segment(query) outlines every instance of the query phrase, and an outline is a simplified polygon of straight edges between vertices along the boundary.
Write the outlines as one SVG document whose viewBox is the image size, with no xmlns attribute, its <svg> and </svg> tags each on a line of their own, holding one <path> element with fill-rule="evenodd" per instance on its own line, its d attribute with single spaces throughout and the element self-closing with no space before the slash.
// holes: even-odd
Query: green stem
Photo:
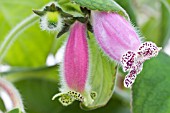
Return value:
<svg viewBox="0 0 170 113">
<path fill-rule="evenodd" d="M 47 79 L 52 81 L 56 81 L 55 82 L 59 80 L 57 79 L 59 79 L 57 75 L 58 75 L 57 68 L 58 70 L 58 65 L 53 65 L 55 66 L 48 66 L 47 68 L 47 66 L 35 68 L 23 68 L 19 67 L 15 68 L 12 68 L 8 71 L 4 72 L 0 72 L 0 75 L 5 76 L 5 78 L 13 82 L 17 82 L 16 81 L 28 78 L 42 78 Z M 54 76 L 55 75 L 57 76 Z"/>
<path fill-rule="evenodd" d="M 8 50 L 11 46 L 13 42 L 17 39 L 19 35 L 29 27 L 35 23 L 38 19 L 39 18 L 35 15 L 32 15 L 28 17 L 21 22 L 13 28 L 5 38 L 5 39 L 2 43 L 0 47 L 0 61 L 1 63 L 6 54 Z"/>
<path fill-rule="evenodd" d="M 114 93 L 115 91 L 115 94 L 122 98 L 122 99 L 128 103 L 130 102 L 130 94 L 125 91 L 121 90 L 120 88 L 116 87 Z"/>
</svg>

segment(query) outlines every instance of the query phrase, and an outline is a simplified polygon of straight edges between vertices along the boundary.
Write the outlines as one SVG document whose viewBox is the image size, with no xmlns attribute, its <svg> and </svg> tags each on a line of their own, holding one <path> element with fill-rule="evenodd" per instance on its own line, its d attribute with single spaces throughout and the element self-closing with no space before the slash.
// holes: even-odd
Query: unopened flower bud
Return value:
<svg viewBox="0 0 170 113">
<path fill-rule="evenodd" d="M 122 67 L 124 72 L 129 72 L 126 76 L 124 82 L 124 86 L 129 88 L 130 87 L 131 87 L 135 80 L 137 75 L 141 72 L 143 67 L 143 63 L 147 60 L 153 57 L 157 56 L 161 48 L 157 47 L 155 43 L 150 42 L 146 42 L 142 43 L 139 36 L 130 22 L 120 15 L 116 13 L 100 12 L 96 11 L 92 11 L 91 16 L 92 14 L 92 22 L 94 34 L 97 41 L 101 49 L 113 60 L 121 64 Z"/>
<path fill-rule="evenodd" d="M 58 11 L 54 11 L 56 12 L 48 12 L 43 16 L 41 17 L 40 24 L 42 30 L 55 31 L 60 31 L 62 28 L 62 20 L 61 16 Z"/>
<path fill-rule="evenodd" d="M 89 56 L 87 38 L 86 34 L 87 32 L 86 24 L 81 23 L 77 21 L 71 26 L 70 31 L 70 33 L 67 41 L 66 44 L 64 55 L 64 61 L 62 62 L 61 71 L 61 87 L 60 89 L 61 93 L 55 95 L 53 98 L 54 99 L 59 96 L 59 101 L 65 106 L 69 105 L 70 104 L 74 101 L 76 100 L 81 101 L 85 106 L 89 105 L 93 103 L 93 98 L 94 98 L 90 88 L 89 81 Z"/>
<path fill-rule="evenodd" d="M 137 51 L 141 43 L 141 41 L 138 35 L 132 25 L 123 17 L 116 13 L 100 12 L 96 11 L 92 11 L 92 22 L 94 34 L 97 41 L 103 51 L 112 59 L 116 61 L 120 62 L 121 60 L 122 55 L 126 53 L 129 50 L 133 51 Z"/>
<path fill-rule="evenodd" d="M 46 6 L 43 11 L 33 10 L 34 13 L 40 16 L 40 26 L 42 30 L 55 31 L 60 31 L 62 29 L 63 25 L 63 20 L 61 16 L 60 11 L 58 7 L 59 6 L 56 6 L 53 2 L 50 6 Z"/>
</svg>

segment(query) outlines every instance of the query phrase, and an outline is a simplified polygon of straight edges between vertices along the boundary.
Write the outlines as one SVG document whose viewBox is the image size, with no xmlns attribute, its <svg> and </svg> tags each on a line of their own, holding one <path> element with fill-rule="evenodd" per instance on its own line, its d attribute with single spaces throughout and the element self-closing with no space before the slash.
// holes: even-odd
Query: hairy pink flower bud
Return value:
<svg viewBox="0 0 170 113">
<path fill-rule="evenodd" d="M 64 58 L 64 59 L 61 69 L 61 76 L 62 80 L 61 85 L 62 85 L 60 91 L 62 92 L 56 95 L 55 95 L 53 99 L 59 96 L 61 96 L 59 99 L 59 100 L 62 104 L 66 106 L 70 104 L 75 100 L 78 100 L 82 102 L 86 105 L 88 105 L 92 103 L 93 101 L 92 97 L 89 95 L 91 94 L 90 89 L 88 78 L 89 72 L 89 56 L 87 39 L 86 32 L 87 34 L 86 25 L 77 21 L 72 25 L 72 26 L 70 30 L 70 34 L 67 41 L 65 49 Z"/>
<path fill-rule="evenodd" d="M 124 86 L 127 87 L 131 87 L 134 82 L 136 78 L 136 75 L 140 73 L 142 70 L 144 61 L 156 56 L 157 56 L 161 48 L 158 48 L 155 43 L 149 42 L 142 43 L 140 39 L 138 34 L 136 33 L 135 29 L 125 18 L 120 15 L 116 13 L 100 12 L 96 11 L 92 11 L 92 24 L 93 26 L 94 34 L 99 45 L 104 52 L 112 59 L 116 61 L 121 64 L 124 72 L 129 72 L 126 76 L 124 82 Z"/>
<path fill-rule="evenodd" d="M 89 63 L 88 54 L 88 47 L 86 37 L 86 25 L 78 22 L 76 22 L 71 30 L 71 31 L 66 47 L 64 59 L 64 74 L 67 84 L 69 88 L 74 89 L 79 92 L 83 92 L 85 88 L 85 85 L 87 81 L 88 73 L 88 67 Z"/>
<path fill-rule="evenodd" d="M 100 46 L 108 56 L 117 61 L 120 62 L 122 55 L 126 53 L 128 51 L 126 50 L 137 51 L 141 43 L 140 39 L 132 25 L 124 18 L 118 14 L 116 13 L 112 13 L 102 12 L 92 11 L 92 23 L 95 36 L 97 41 Z"/>
</svg>

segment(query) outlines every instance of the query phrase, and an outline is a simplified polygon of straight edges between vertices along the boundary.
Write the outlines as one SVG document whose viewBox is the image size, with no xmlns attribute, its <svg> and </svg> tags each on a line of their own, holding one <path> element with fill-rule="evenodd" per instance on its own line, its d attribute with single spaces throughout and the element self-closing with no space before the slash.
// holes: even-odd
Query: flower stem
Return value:
<svg viewBox="0 0 170 113">
<path fill-rule="evenodd" d="M 0 95 L 2 99 L 7 110 L 8 111 L 13 110 L 11 109 L 17 108 L 21 109 L 22 112 L 25 113 L 24 106 L 22 102 L 21 96 L 20 95 L 16 88 L 9 82 L 4 79 L 0 78 Z M 3 98 L 8 96 L 9 97 L 11 102 L 10 103 L 12 103 L 12 106 L 9 105 L 9 100 L 8 102 L 7 100 L 6 102 L 7 98 Z M 5 95 L 3 94 L 7 94 L 7 96 L 3 96 Z"/>
<path fill-rule="evenodd" d="M 124 91 L 117 87 L 115 89 L 115 94 L 122 98 L 125 102 L 129 103 L 130 101 L 130 94 Z"/>
<path fill-rule="evenodd" d="M 11 46 L 13 42 L 17 39 L 19 35 L 29 27 L 35 23 L 38 19 L 39 18 L 35 16 L 37 15 L 32 15 L 28 17 L 22 21 L 12 29 L 9 33 L 5 38 L 5 39 L 2 43 L 0 47 L 0 61 L 1 63 L 6 54 L 8 50 Z"/>
</svg>

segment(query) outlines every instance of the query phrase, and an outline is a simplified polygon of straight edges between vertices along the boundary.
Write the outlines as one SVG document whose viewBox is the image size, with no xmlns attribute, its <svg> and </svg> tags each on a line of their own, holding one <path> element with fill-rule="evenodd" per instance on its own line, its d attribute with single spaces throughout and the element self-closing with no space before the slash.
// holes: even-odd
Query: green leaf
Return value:
<svg viewBox="0 0 170 113">
<path fill-rule="evenodd" d="M 42 32 L 39 27 L 39 24 L 34 24 L 36 25 L 32 26 L 25 31 L 19 36 L 17 38 L 15 41 L 16 42 L 12 44 L 7 53 L 3 61 L 3 63 L 6 63 L 12 66 L 18 66 L 33 67 L 44 66 L 46 63 L 46 59 L 50 52 L 52 46 L 55 41 L 55 39 L 54 35 L 49 35 L 46 31 Z"/>
<path fill-rule="evenodd" d="M 145 62 L 143 71 L 141 73 L 137 78 L 133 86 L 132 91 L 132 107 L 133 113 L 170 113 L 170 95 L 169 97 L 170 91 L 168 87 L 170 86 L 170 75 L 169 77 L 170 69 L 170 65 L 169 67 L 170 61 L 170 57 L 164 53 L 161 52 L 157 57 Z"/>
<path fill-rule="evenodd" d="M 38 24 L 35 25 L 37 26 L 32 27 L 28 30 L 27 30 L 20 36 L 18 35 L 20 35 L 23 28 L 18 31 L 14 34 L 17 34 L 9 40 L 7 41 L 11 41 L 3 48 L 0 47 L 0 49 L 1 49 L 5 50 L 0 52 L 0 53 L 1 56 L 4 53 L 1 53 L 8 50 L 8 47 L 10 47 L 10 49 L 5 57 L 5 59 L 3 59 L 1 63 L 8 64 L 14 66 L 37 66 L 44 65 L 46 60 L 46 58 L 49 53 L 50 46 L 53 41 L 54 37 L 49 38 L 46 42 L 48 43 L 44 44 L 43 40 L 42 42 L 43 38 L 46 40 L 49 35 L 49 34 L 45 32 L 41 32 L 41 31 Z M 6 37 L 10 30 L 12 28 L 19 22 L 23 19 L 24 19 L 31 14 L 32 14 L 32 9 L 33 7 L 37 7 L 41 8 L 48 0 L 42 1 L 44 2 L 34 1 L 29 0 L 31 1 L 24 0 L 19 2 L 17 0 L 9 1 L 11 0 L 8 0 L 4 1 L 0 1 L 0 6 L 1 10 L 0 13 L 0 17 L 2 17 L 4 18 L 0 18 L 0 22 L 1 20 L 3 23 L 1 27 L 0 25 L 0 33 L 2 34 L 0 40 L 1 41 Z M 29 24 L 24 27 L 32 25 L 32 23 Z M 8 23 L 10 24 L 10 28 L 8 27 Z M 0 46 L 2 46 L 2 42 L 0 42 L 1 43 Z M 13 40 L 17 38 L 17 40 Z M 34 54 L 34 52 L 36 53 L 38 54 Z M 40 54 L 41 56 L 41 57 L 39 56 Z M 32 57 L 32 58 L 30 57 L 31 55 Z M 37 60 L 34 59 L 36 58 Z M 36 48 L 35 46 L 36 44 Z M 0 59 L 1 61 L 1 57 Z"/>
<path fill-rule="evenodd" d="M 71 2 L 69 1 L 71 0 L 57 0 L 57 2 L 61 7 L 64 12 L 71 14 L 75 17 L 82 17 L 83 15 L 80 9 L 80 6 L 78 4 L 74 4 Z"/>
<path fill-rule="evenodd" d="M 0 45 L 4 39 L 4 37 L 9 33 L 9 29 L 10 30 L 17 25 L 17 23 L 21 22 L 24 19 L 30 15 L 33 14 L 32 11 L 33 8 L 42 8 L 42 6 L 43 6 L 50 1 L 53 1 L 51 0 L 45 0 L 41 1 L 37 0 L 24 0 L 20 1 L 16 0 L 0 0 L 0 30 L 1 37 L 0 38 Z"/>
<path fill-rule="evenodd" d="M 107 11 L 111 11 L 116 12 L 122 15 L 123 16 L 125 16 L 129 21 L 129 17 L 125 10 L 118 4 L 113 0 L 71 0 L 78 4 L 80 4 L 80 6 L 85 7 L 86 7 L 91 10 Z"/>
<path fill-rule="evenodd" d="M 161 38 L 160 42 L 162 45 L 166 45 L 170 37 L 170 4 L 168 4 L 167 0 L 162 0 L 161 4 L 162 8 L 161 6 L 162 10 L 162 13 L 161 18 L 162 16 L 161 23 L 161 37 L 160 40 Z"/>
<path fill-rule="evenodd" d="M 15 83 L 15 85 L 22 95 L 24 102 L 26 110 L 26 113 L 87 113 L 88 112 L 87 111 L 80 109 L 78 100 L 71 105 L 66 107 L 65 107 L 61 105 L 58 100 L 52 101 L 51 99 L 56 92 L 58 92 L 58 88 L 57 82 L 54 82 L 43 79 L 24 79 L 26 80 L 19 81 Z M 129 105 L 125 104 L 122 100 L 115 95 L 111 98 L 107 105 L 101 108 L 91 111 L 89 111 L 88 113 L 104 113 L 104 112 L 111 113 L 130 113 Z"/>
<path fill-rule="evenodd" d="M 6 113 L 22 113 L 19 108 L 15 108 L 17 109 L 14 109 Z"/>
<path fill-rule="evenodd" d="M 97 97 L 92 105 L 86 107 L 82 106 L 84 110 L 85 109 L 88 110 L 95 109 L 102 106 L 106 105 L 110 98 L 111 98 L 115 84 L 115 81 L 117 69 L 116 63 L 111 62 L 108 57 L 104 56 L 104 53 L 102 53 L 95 41 L 94 37 L 92 35 L 89 41 L 90 47 L 90 52 L 91 52 L 90 56 L 91 60 L 90 58 L 91 63 L 90 64 L 91 68 L 90 79 L 92 88 L 92 92 L 93 91 L 97 92 Z"/>
</svg>

